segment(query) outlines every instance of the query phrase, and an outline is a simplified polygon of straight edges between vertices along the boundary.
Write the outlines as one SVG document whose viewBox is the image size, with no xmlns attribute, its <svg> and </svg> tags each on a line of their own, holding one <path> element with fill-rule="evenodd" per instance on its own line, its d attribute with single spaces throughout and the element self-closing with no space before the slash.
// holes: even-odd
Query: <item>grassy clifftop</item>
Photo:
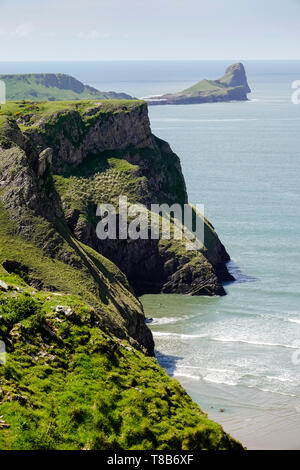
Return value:
<svg viewBox="0 0 300 470">
<path fill-rule="evenodd" d="M 73 111 L 81 115 L 84 120 L 86 125 L 92 124 L 96 119 L 109 113 L 130 112 L 141 105 L 141 101 L 137 100 L 128 100 L 118 99 L 110 100 L 84 99 L 77 102 L 73 100 L 55 101 L 56 102 L 46 101 L 42 101 L 38 102 L 34 101 L 21 99 L 16 101 L 8 101 L 0 107 L 0 120 L 11 119 L 15 120 L 22 130 L 29 129 L 33 126 L 40 126 L 41 122 L 53 126 L 55 122 L 55 118 L 63 116 Z M 94 107 L 96 112 L 89 113 Z"/>
<path fill-rule="evenodd" d="M 55 101 L 59 100 L 106 99 L 131 99 L 131 97 L 125 93 L 107 92 L 102 92 L 90 86 L 84 84 L 78 80 L 71 76 L 64 74 L 44 73 L 46 74 L 20 74 L 0 75 L 0 80 L 4 81 L 6 85 L 7 100 L 19 100 L 23 99 L 46 100 Z"/>
</svg>

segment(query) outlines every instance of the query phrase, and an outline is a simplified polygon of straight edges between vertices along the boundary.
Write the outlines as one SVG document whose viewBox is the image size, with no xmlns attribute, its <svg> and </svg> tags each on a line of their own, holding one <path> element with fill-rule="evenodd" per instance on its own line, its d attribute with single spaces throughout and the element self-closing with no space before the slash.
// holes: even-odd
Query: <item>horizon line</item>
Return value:
<svg viewBox="0 0 300 470">
<path fill-rule="evenodd" d="M 147 62 L 176 62 L 178 61 L 183 62 L 218 61 L 233 61 L 237 62 L 250 61 L 256 62 L 263 61 L 279 61 L 284 62 L 293 61 L 300 62 L 300 58 L 287 59 L 283 59 L 279 58 L 275 59 L 268 58 L 260 59 L 246 59 L 248 58 L 240 59 L 227 58 L 223 59 L 184 59 L 178 58 L 180 59 L 76 59 L 72 60 L 68 59 L 54 59 L 42 60 L 38 59 L 18 60 L 0 60 L 0 64 L 3 63 L 12 63 L 17 62 L 21 63 L 34 62 L 44 63 L 53 62 L 89 62 Z"/>
</svg>

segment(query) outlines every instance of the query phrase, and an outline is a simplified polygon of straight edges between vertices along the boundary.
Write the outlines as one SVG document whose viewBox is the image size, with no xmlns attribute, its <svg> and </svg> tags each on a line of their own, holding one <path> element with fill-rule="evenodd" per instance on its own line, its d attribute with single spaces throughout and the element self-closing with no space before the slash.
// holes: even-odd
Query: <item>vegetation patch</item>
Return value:
<svg viewBox="0 0 300 470">
<path fill-rule="evenodd" d="M 0 366 L 0 414 L 6 426 L 0 429 L 0 449 L 36 450 L 67 449 L 118 450 L 153 450 L 242 449 L 241 445 L 226 434 L 219 425 L 212 422 L 192 401 L 176 380 L 170 379 L 157 363 L 156 359 L 147 357 L 135 349 L 126 341 L 119 340 L 99 326 L 98 318 L 93 309 L 79 297 L 59 296 L 44 291 L 36 294 L 14 291 L 9 294 L 0 294 L 0 311 L 1 319 L 0 338 L 7 344 L 7 363 Z"/>
</svg>

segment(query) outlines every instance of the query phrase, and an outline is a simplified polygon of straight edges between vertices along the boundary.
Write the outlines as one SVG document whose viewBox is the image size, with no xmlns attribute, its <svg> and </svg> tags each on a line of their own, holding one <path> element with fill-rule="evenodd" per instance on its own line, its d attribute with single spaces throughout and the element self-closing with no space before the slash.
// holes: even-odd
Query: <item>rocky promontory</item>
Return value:
<svg viewBox="0 0 300 470">
<path fill-rule="evenodd" d="M 10 74 L 0 75 L 0 80 L 4 81 L 6 88 L 6 100 L 42 100 L 57 101 L 61 100 L 104 99 L 133 99 L 129 94 L 113 92 L 103 92 L 91 86 L 83 84 L 83 83 L 70 75 L 59 73 L 40 73 L 36 74 Z"/>
<path fill-rule="evenodd" d="M 167 94 L 145 98 L 149 105 L 178 104 L 192 104 L 214 102 L 237 101 L 243 101 L 247 100 L 247 94 L 251 92 L 247 80 L 245 69 L 242 63 L 236 63 L 227 68 L 224 76 L 216 80 L 210 80 L 204 79 L 189 88 L 177 93 L 171 94 Z"/>
</svg>

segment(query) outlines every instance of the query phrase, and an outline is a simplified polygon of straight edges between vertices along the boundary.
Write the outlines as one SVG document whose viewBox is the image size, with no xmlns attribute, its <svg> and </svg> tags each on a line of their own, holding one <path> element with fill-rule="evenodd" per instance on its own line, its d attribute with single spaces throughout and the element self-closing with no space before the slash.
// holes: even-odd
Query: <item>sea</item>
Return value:
<svg viewBox="0 0 300 470">
<path fill-rule="evenodd" d="M 300 61 L 245 61 L 244 65 L 252 92 L 247 102 L 216 103 L 193 105 L 165 105 L 149 107 L 149 114 L 153 133 L 170 143 L 172 148 L 180 157 L 190 202 L 204 204 L 205 214 L 212 223 L 231 257 L 228 267 L 237 280 L 225 286 L 228 295 L 221 297 L 193 297 L 181 295 L 146 295 L 141 298 L 147 317 L 154 319 L 149 325 L 153 332 L 158 360 L 169 375 L 180 381 L 190 395 L 210 418 L 222 424 L 223 428 L 250 449 L 300 449 L 300 106 L 292 102 L 293 82 L 300 80 Z M 70 74 L 84 82 L 105 91 L 122 91 L 139 98 L 182 90 L 203 78 L 216 78 L 222 76 L 226 67 L 236 60 L 220 61 L 127 61 L 105 62 L 0 62 L 0 73 L 58 72 Z"/>
</svg>

